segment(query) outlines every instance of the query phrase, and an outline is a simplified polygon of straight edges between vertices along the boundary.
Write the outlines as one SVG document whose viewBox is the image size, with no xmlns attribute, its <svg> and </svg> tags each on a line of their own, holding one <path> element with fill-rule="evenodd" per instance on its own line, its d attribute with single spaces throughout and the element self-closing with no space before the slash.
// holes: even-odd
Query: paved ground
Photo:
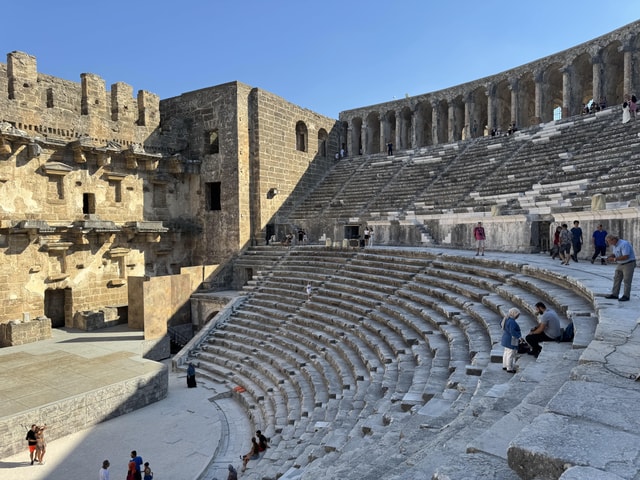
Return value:
<svg viewBox="0 0 640 480">
<path fill-rule="evenodd" d="M 61 439 L 48 442 L 45 465 L 30 465 L 25 441 L 25 452 L 0 460 L 0 480 L 83 480 L 96 478 L 103 459 L 111 460 L 111 479 L 125 479 L 129 452 L 135 448 L 145 461 L 149 461 L 157 479 L 226 479 L 226 465 L 231 461 L 237 468 L 240 461 L 238 456 L 248 450 L 251 432 L 242 412 L 234 402 L 222 399 L 214 403 L 209 400 L 225 391 L 225 387 L 201 382 L 197 389 L 187 389 L 184 374 L 171 373 L 169 379 L 169 393 L 166 399 L 131 413 Z M 609 294 L 614 266 L 591 265 L 588 260 L 566 266 L 552 262 L 547 255 L 517 255 L 487 252 L 486 259 L 502 258 L 561 270 L 585 283 L 598 295 Z M 106 330 L 91 334 L 95 341 L 88 343 L 85 332 L 70 333 L 57 329 L 51 342 L 59 342 L 73 348 L 82 348 L 85 355 L 96 353 L 96 349 L 107 349 L 135 351 L 139 349 L 140 333 L 128 331 L 125 327 L 115 327 L 116 331 Z M 635 322 L 638 317 L 638 296 L 640 279 L 636 279 L 631 302 L 606 301 L 616 312 L 617 319 Z M 0 354 L 13 353 L 35 348 L 44 353 L 51 347 L 45 341 L 36 344 L 4 350 Z M 234 453 L 231 458 L 218 458 L 215 464 L 210 464 L 215 451 L 221 443 L 226 443 L 226 450 Z M 47 398 L 55 398 L 55 385 L 48 385 L 52 389 Z M 82 342 L 73 341 L 73 335 L 85 336 Z M 10 413 L 0 408 L 0 416 Z"/>
<path fill-rule="evenodd" d="M 0 460 L 0 480 L 83 480 L 96 478 L 103 459 L 111 461 L 111 478 L 125 478 L 129 452 L 135 448 L 160 479 L 195 479 L 203 472 L 208 480 L 220 471 L 224 473 L 230 460 L 237 466 L 239 459 L 222 458 L 223 465 L 209 465 L 221 438 L 221 432 L 225 432 L 225 442 L 231 443 L 231 451 L 245 452 L 250 438 L 249 426 L 239 407 L 230 400 L 221 400 L 213 404 L 210 399 L 226 389 L 221 386 L 199 382 L 199 388 L 188 390 L 184 373 L 169 373 L 169 395 L 163 400 L 136 411 L 66 437 L 48 442 L 44 465 L 30 465 L 26 442 L 24 452 Z M 141 349 L 141 334 L 122 325 L 96 332 L 70 331 L 55 329 L 52 340 L 1 350 L 0 363 L 5 374 L 11 368 L 13 377 L 3 376 L 0 388 L 0 417 L 33 407 L 34 397 L 30 391 L 40 389 L 37 398 L 42 402 L 49 402 L 87 391 L 104 382 L 105 378 L 117 381 L 132 377 L 141 369 L 139 353 Z M 75 380 L 66 382 L 64 372 L 65 368 L 75 368 Z M 239 429 L 247 434 L 238 438 L 228 433 Z M 47 422 L 47 419 L 34 419 L 33 422 Z M 52 431 L 56 426 L 49 421 L 48 426 Z M 102 363 L 92 363 L 92 358 Z M 221 404 L 225 411 L 221 415 Z"/>
</svg>

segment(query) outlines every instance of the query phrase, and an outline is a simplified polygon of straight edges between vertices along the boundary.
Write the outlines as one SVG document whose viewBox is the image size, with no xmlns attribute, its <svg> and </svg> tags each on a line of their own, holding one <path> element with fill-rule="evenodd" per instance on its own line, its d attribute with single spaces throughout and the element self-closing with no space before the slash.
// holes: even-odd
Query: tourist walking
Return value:
<svg viewBox="0 0 640 480">
<path fill-rule="evenodd" d="M 573 227 L 570 232 L 572 236 L 571 243 L 572 241 L 573 253 L 572 258 L 577 264 L 578 260 L 578 254 L 581 250 L 583 242 L 583 234 L 582 230 L 579 226 L 579 221 L 573 221 Z"/>
<path fill-rule="evenodd" d="M 480 255 L 484 256 L 485 243 L 486 235 L 485 230 L 482 224 L 482 222 L 478 222 L 476 226 L 474 227 L 473 232 L 474 237 L 476 241 L 476 247 L 477 249 L 476 256 Z"/>
<path fill-rule="evenodd" d="M 503 369 L 510 373 L 516 373 L 516 367 L 515 363 L 519 344 L 522 337 L 521 330 L 516 320 L 520 315 L 520 310 L 516 308 L 512 308 L 508 311 L 508 315 L 503 319 L 501 324 L 503 331 L 501 340 L 501 344 L 504 348 L 503 357 Z"/>
<path fill-rule="evenodd" d="M 633 247 L 628 241 L 621 239 L 618 235 L 608 234 L 606 237 L 607 244 L 612 247 L 612 254 L 608 257 L 608 261 L 616 263 L 617 265 L 614 275 L 613 285 L 611 293 L 604 298 L 617 299 L 620 301 L 630 301 L 631 287 L 634 272 L 636 265 L 636 260 Z M 624 281 L 624 291 L 623 296 L 619 297 L 620 287 Z"/>
<path fill-rule="evenodd" d="M 567 224 L 562 224 L 560 234 L 560 253 L 561 263 L 564 265 L 568 265 L 570 261 L 571 257 L 570 251 L 571 253 L 572 237 L 571 232 L 569 232 Z"/>
<path fill-rule="evenodd" d="M 603 225 L 599 224 L 596 229 L 592 234 L 594 249 L 594 253 L 591 259 L 591 263 L 593 264 L 596 258 L 600 256 L 604 265 L 605 261 L 604 258 L 606 255 L 607 243 L 606 241 L 607 231 L 603 229 Z"/>
<path fill-rule="evenodd" d="M 310 301 L 312 296 L 312 288 L 311 283 L 308 283 L 306 287 L 307 298 L 309 302 Z"/>
</svg>

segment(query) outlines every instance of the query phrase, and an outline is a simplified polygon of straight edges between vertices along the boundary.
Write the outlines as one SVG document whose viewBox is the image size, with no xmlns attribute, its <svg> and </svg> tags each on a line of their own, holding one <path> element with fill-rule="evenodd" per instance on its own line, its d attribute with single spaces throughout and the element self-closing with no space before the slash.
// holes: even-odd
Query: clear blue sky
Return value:
<svg viewBox="0 0 640 480">
<path fill-rule="evenodd" d="M 639 0 L 540 0 L 532 2 L 485 0 L 434 1 L 430 0 L 206 0 L 52 1 L 34 0 L 11 3 L 11 8 L 4 8 L 0 28 L 1 62 L 6 62 L 5 54 L 18 49 L 37 57 L 39 72 L 78 82 L 82 72 L 94 73 L 105 79 L 108 88 L 118 80 L 166 98 L 190 91 L 235 80 L 269 91 L 305 108 L 336 118 L 340 111 L 433 91 L 497 73 L 579 44 L 640 19 Z"/>
</svg>

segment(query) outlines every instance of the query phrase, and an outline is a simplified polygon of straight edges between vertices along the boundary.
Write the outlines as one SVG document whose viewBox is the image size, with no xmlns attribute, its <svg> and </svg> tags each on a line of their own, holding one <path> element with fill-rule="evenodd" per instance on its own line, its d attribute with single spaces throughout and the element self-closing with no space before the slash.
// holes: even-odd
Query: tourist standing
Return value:
<svg viewBox="0 0 640 480">
<path fill-rule="evenodd" d="M 144 465 L 143 476 L 143 480 L 152 480 L 153 478 L 153 472 L 151 471 L 149 462 L 145 462 Z"/>
<path fill-rule="evenodd" d="M 516 320 L 520 315 L 520 310 L 516 308 L 512 308 L 508 311 L 508 315 L 503 320 L 501 324 L 503 331 L 501 340 L 501 344 L 504 348 L 503 357 L 503 369 L 510 373 L 516 373 L 516 366 L 515 364 L 517 353 L 519 343 L 522 337 L 521 330 Z"/>
<path fill-rule="evenodd" d="M 393 143 L 389 142 L 387 144 L 388 156 L 392 156 L 393 154 Z"/>
<path fill-rule="evenodd" d="M 135 467 L 134 480 L 142 480 L 142 469 L 143 461 L 142 457 L 137 454 L 136 450 L 131 451 L 131 460 L 135 465 Z"/>
<path fill-rule="evenodd" d="M 577 256 L 581 249 L 583 242 L 583 234 L 582 230 L 579 226 L 579 221 L 573 221 L 573 227 L 570 232 L 571 232 L 572 238 L 573 253 L 572 257 L 575 262 L 578 262 L 578 258 Z"/>
<path fill-rule="evenodd" d="M 632 246 L 629 241 L 624 240 L 613 234 L 606 235 L 606 243 L 612 247 L 612 254 L 607 258 L 611 262 L 615 262 L 617 265 L 614 277 L 613 285 L 611 293 L 604 298 L 615 299 L 622 301 L 630 301 L 631 287 L 634 272 L 636 265 L 636 260 L 634 251 Z M 621 285 L 624 281 L 624 292 L 623 296 L 618 298 Z"/>
<path fill-rule="evenodd" d="M 476 226 L 474 227 L 473 232 L 474 237 L 476 241 L 476 245 L 477 249 L 476 256 L 480 255 L 484 256 L 485 243 L 486 235 L 485 230 L 482 224 L 482 222 L 478 222 Z"/>
<path fill-rule="evenodd" d="M 623 103 L 622 114 L 622 122 L 623 124 L 628 123 L 631 119 L 631 115 L 629 107 L 629 105 L 626 101 Z"/>
<path fill-rule="evenodd" d="M 109 469 L 110 463 L 108 460 L 104 460 L 102 466 L 99 471 L 99 473 L 98 480 L 109 480 Z"/>
<path fill-rule="evenodd" d="M 187 384 L 188 388 L 193 388 L 197 387 L 195 366 L 191 362 L 188 364 L 187 373 Z"/>
<path fill-rule="evenodd" d="M 560 254 L 560 233 L 562 229 L 562 227 L 561 226 L 557 226 L 555 232 L 554 231 L 553 246 L 551 252 L 552 260 L 555 260 Z"/>
<path fill-rule="evenodd" d="M 606 256 L 607 243 L 606 241 L 607 231 L 603 229 L 603 225 L 599 224 L 596 229 L 592 234 L 594 249 L 594 253 L 591 259 L 592 265 L 596 259 L 599 255 L 601 258 Z"/>
<path fill-rule="evenodd" d="M 35 433 L 36 439 L 36 450 L 35 455 L 37 460 L 39 464 L 44 465 L 44 456 L 46 452 L 46 442 L 44 432 L 46 428 L 46 424 L 37 428 Z"/>
<path fill-rule="evenodd" d="M 28 447 L 30 455 L 30 462 L 32 466 L 34 463 L 34 457 L 36 449 L 37 440 L 36 439 L 36 435 L 37 425 L 33 424 L 27 432 L 25 440 L 28 442 Z"/>
</svg>

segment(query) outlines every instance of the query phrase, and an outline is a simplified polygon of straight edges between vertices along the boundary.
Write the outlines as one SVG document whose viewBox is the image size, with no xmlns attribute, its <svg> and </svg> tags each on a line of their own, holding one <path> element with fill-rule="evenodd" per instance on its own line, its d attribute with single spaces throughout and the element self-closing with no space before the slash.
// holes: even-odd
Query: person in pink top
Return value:
<svg viewBox="0 0 640 480">
<path fill-rule="evenodd" d="M 477 252 L 476 256 L 480 255 L 484 256 L 485 241 L 486 237 L 485 231 L 483 225 L 482 227 L 482 222 L 478 222 L 476 226 L 474 227 L 473 232 L 474 237 L 476 241 Z"/>
</svg>

